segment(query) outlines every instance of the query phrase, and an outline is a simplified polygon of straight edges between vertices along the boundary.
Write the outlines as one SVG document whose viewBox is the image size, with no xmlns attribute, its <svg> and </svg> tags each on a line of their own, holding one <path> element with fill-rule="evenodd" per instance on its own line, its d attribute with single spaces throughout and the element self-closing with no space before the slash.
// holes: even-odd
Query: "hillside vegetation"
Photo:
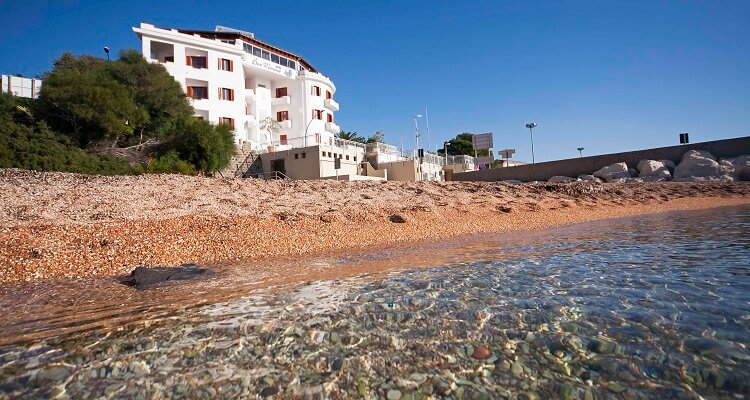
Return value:
<svg viewBox="0 0 750 400">
<path fill-rule="evenodd" d="M 47 171 L 60 171 L 108 175 L 121 174 L 152 173 L 211 174 L 227 166 L 234 151 L 233 135 L 229 126 L 217 126 L 193 117 L 194 112 L 183 90 L 161 65 L 148 63 L 136 51 L 128 50 L 120 53 L 120 59 L 110 62 L 89 55 L 76 56 L 66 53 L 55 62 L 53 70 L 43 75 L 44 83 L 38 100 L 19 99 L 5 94 L 0 98 L 0 166 Z"/>
</svg>

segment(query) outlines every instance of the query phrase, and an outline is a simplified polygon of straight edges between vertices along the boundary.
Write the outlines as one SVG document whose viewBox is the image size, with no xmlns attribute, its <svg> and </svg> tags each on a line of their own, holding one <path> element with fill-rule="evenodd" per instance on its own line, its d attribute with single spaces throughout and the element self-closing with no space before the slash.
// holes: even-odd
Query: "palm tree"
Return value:
<svg viewBox="0 0 750 400">
<path fill-rule="evenodd" d="M 357 133 L 355 132 L 347 131 L 343 131 L 343 130 L 336 134 L 337 138 L 345 140 L 360 142 L 364 139 L 360 137 L 359 137 Z"/>
</svg>

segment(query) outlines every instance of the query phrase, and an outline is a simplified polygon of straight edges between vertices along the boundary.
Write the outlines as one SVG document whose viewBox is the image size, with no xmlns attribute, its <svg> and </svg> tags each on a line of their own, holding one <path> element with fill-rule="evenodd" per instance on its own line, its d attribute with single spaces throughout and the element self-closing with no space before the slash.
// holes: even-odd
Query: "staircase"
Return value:
<svg viewBox="0 0 750 400">
<path fill-rule="evenodd" d="M 258 165 L 260 160 L 255 153 L 255 152 L 238 147 L 235 153 L 230 160 L 229 165 L 217 174 L 221 177 L 228 178 L 245 178 L 253 165 L 258 161 Z"/>
</svg>

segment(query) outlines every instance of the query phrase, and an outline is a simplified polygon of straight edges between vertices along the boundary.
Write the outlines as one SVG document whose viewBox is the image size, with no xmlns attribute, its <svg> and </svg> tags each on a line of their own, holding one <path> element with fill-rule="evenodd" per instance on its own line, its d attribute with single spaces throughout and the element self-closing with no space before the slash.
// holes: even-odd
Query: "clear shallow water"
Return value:
<svg viewBox="0 0 750 400">
<path fill-rule="evenodd" d="M 750 396 L 750 230 L 750 207 L 660 215 L 590 224 L 535 235 L 493 236 L 444 251 L 402 254 L 389 259 L 400 267 L 391 272 L 250 291 L 241 285 L 231 288 L 232 277 L 190 285 L 188 295 L 176 287 L 137 292 L 127 289 L 128 297 L 148 297 L 148 306 L 127 304 L 136 300 L 100 290 L 76 295 L 97 297 L 95 310 L 108 310 L 104 318 L 72 308 L 54 307 L 54 299 L 47 300 L 56 317 L 40 318 L 57 324 L 55 330 L 41 331 L 33 313 L 22 318 L 1 313 L 2 320 L 14 320 L 0 348 L 0 397 L 153 397 L 230 398 L 264 396 L 295 398 L 399 397 L 510 398 L 733 398 Z M 130 316 L 126 324 L 115 317 L 119 306 Z M 219 289 L 231 290 L 232 297 L 211 297 Z M 65 329 L 88 325 L 92 320 L 99 323 L 88 329 Z M 29 331 L 38 332 L 33 340 L 22 340 Z M 13 292 L 6 292 L 4 303 L 12 302 Z M 153 306 L 164 295 L 164 304 Z"/>
</svg>

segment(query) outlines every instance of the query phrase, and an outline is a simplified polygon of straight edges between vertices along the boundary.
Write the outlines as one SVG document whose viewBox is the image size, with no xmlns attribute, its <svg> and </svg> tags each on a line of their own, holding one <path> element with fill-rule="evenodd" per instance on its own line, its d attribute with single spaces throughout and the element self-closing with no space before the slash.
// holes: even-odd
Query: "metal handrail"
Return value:
<svg viewBox="0 0 750 400">
<path fill-rule="evenodd" d="M 268 171 L 270 172 L 265 172 L 254 174 L 250 174 L 247 176 L 251 178 L 262 179 L 267 179 L 288 180 L 292 180 L 288 176 L 283 173 L 279 171 Z"/>
</svg>

